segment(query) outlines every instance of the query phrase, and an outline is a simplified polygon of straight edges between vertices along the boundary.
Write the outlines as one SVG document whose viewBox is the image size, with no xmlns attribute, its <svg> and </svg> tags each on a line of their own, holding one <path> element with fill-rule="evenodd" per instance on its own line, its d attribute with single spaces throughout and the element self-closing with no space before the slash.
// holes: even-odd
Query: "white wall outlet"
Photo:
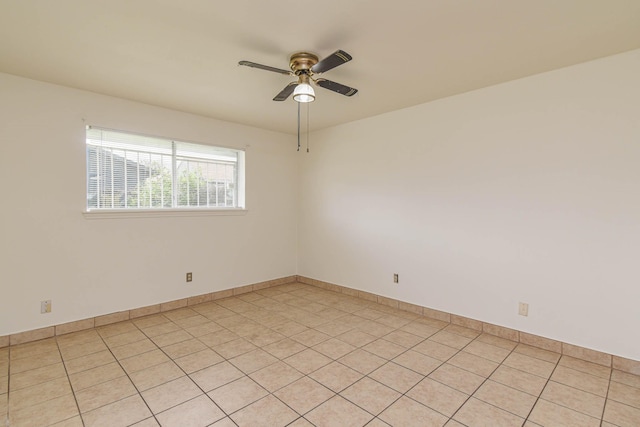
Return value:
<svg viewBox="0 0 640 427">
<path fill-rule="evenodd" d="M 399 275 L 396 273 L 394 273 L 393 278 L 394 283 L 399 283 Z"/>
<path fill-rule="evenodd" d="M 522 316 L 528 316 L 529 305 L 530 304 L 521 302 L 520 301 L 519 306 L 518 314 Z"/>
<path fill-rule="evenodd" d="M 51 300 L 47 300 L 45 301 L 41 301 L 41 314 L 50 313 L 52 309 L 52 304 Z"/>
</svg>

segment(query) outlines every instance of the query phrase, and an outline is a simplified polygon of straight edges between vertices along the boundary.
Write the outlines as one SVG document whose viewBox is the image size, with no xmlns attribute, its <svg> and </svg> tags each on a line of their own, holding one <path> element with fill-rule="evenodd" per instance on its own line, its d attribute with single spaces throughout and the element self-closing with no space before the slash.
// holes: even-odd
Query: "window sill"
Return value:
<svg viewBox="0 0 640 427">
<path fill-rule="evenodd" d="M 216 216 L 234 216 L 247 215 L 248 209 L 240 209 L 234 208 L 232 209 L 158 209 L 139 210 L 117 209 L 106 209 L 86 211 L 82 213 L 85 219 L 114 219 L 137 218 L 172 217 Z"/>
</svg>

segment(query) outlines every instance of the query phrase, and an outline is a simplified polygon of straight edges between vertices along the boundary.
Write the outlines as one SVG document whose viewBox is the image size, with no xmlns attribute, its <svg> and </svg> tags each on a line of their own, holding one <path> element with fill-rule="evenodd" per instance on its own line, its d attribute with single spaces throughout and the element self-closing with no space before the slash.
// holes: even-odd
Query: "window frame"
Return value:
<svg viewBox="0 0 640 427">
<path fill-rule="evenodd" d="M 84 137 L 85 166 L 84 171 L 85 179 L 83 216 L 88 219 L 119 218 L 170 217 L 194 216 L 245 215 L 247 211 L 246 206 L 246 150 L 241 148 L 207 144 L 146 134 L 91 125 L 86 125 Z M 109 132 L 116 132 L 121 134 L 154 139 L 167 143 L 168 141 L 173 147 L 171 156 L 172 168 L 172 188 L 171 193 L 173 207 L 143 207 L 109 208 L 89 207 L 90 183 L 90 162 L 88 152 L 89 131 L 93 129 Z M 176 172 L 175 167 L 180 156 L 176 154 L 175 144 L 182 144 L 194 146 L 209 147 L 216 149 L 233 151 L 238 156 L 235 167 L 234 182 L 237 189 L 235 206 L 176 206 L 178 188 L 175 184 L 177 178 L 174 176 Z M 209 161 L 203 156 L 202 160 Z M 198 161 L 197 156 L 194 161 Z"/>
</svg>

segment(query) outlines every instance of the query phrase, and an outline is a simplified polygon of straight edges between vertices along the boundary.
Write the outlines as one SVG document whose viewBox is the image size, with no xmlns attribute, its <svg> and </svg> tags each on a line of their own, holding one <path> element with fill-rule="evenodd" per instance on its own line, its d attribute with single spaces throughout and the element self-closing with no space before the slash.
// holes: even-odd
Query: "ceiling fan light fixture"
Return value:
<svg viewBox="0 0 640 427">
<path fill-rule="evenodd" d="M 315 101 L 315 93 L 312 87 L 307 83 L 301 83 L 296 86 L 293 94 L 293 98 L 296 102 L 303 103 L 307 103 Z"/>
</svg>

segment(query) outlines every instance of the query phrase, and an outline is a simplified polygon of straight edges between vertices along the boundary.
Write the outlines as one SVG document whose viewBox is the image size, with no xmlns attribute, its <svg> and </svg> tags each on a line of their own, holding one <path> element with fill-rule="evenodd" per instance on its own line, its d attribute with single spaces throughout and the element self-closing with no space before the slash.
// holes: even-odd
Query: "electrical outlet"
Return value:
<svg viewBox="0 0 640 427">
<path fill-rule="evenodd" d="M 189 272 L 187 273 L 186 274 L 186 282 L 191 282 L 192 280 L 192 274 L 193 273 Z"/>
<path fill-rule="evenodd" d="M 519 309 L 518 314 L 522 316 L 528 316 L 528 311 L 529 307 L 528 303 L 519 302 Z"/>
<path fill-rule="evenodd" d="M 399 275 L 396 273 L 394 273 L 393 278 L 394 283 L 399 283 Z"/>
<path fill-rule="evenodd" d="M 45 301 L 41 301 L 41 314 L 50 313 L 52 309 L 52 304 L 51 300 L 47 300 Z"/>
</svg>

